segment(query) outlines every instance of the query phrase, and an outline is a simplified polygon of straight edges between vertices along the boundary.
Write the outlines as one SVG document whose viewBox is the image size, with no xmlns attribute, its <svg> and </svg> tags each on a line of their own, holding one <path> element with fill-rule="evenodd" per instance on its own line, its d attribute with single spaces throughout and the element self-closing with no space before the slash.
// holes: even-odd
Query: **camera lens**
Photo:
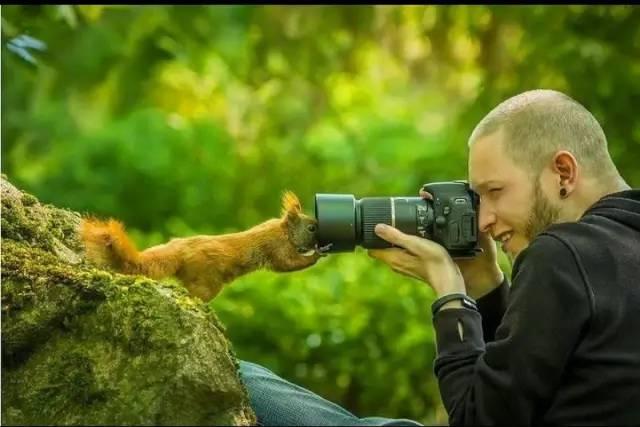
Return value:
<svg viewBox="0 0 640 427">
<path fill-rule="evenodd" d="M 315 215 L 318 222 L 317 236 L 319 248 L 324 252 L 344 252 L 353 251 L 358 245 L 368 249 L 388 248 L 393 246 L 376 235 L 374 229 L 376 224 L 381 223 L 391 225 L 408 234 L 416 235 L 427 238 L 431 238 L 433 221 L 433 209 L 430 201 L 417 197 L 376 197 L 357 199 L 351 194 L 316 194 L 315 201 Z"/>
<path fill-rule="evenodd" d="M 359 216 L 357 219 L 359 211 L 356 207 L 356 200 L 353 195 L 343 194 L 316 194 L 315 199 L 315 215 L 318 225 L 316 236 L 319 248 L 326 252 L 343 252 L 354 251 L 356 244 L 357 236 L 360 232 Z"/>
</svg>

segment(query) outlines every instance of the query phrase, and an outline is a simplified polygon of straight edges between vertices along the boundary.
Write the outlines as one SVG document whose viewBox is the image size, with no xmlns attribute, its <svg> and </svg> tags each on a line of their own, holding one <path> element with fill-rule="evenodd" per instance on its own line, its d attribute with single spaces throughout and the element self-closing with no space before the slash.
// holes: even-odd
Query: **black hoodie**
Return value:
<svg viewBox="0 0 640 427">
<path fill-rule="evenodd" d="M 513 267 L 511 288 L 506 283 L 479 301 L 480 312 L 464 308 L 440 310 L 434 317 L 438 350 L 434 368 L 451 425 L 541 425 L 640 425 L 640 190 L 629 190 L 605 196 L 587 210 L 578 222 L 554 224 L 535 238 L 517 258 Z M 463 340 L 459 337 L 458 322 L 463 323 Z"/>
</svg>

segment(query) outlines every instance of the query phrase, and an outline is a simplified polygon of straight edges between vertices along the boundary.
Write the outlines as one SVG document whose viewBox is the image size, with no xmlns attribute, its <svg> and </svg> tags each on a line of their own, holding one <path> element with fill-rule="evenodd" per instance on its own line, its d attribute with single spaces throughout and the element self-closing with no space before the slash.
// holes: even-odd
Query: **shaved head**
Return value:
<svg viewBox="0 0 640 427">
<path fill-rule="evenodd" d="M 598 176 L 604 179 L 615 179 L 619 175 L 608 152 L 606 137 L 599 123 L 589 111 L 569 96 L 557 91 L 540 89 L 524 92 L 501 103 L 485 116 L 475 128 L 469 139 L 469 147 L 483 137 L 499 131 L 503 132 L 504 149 L 506 154 L 517 164 L 535 176 L 551 161 L 553 155 L 560 150 L 567 150 L 573 154 L 585 173 L 592 176 Z"/>
</svg>

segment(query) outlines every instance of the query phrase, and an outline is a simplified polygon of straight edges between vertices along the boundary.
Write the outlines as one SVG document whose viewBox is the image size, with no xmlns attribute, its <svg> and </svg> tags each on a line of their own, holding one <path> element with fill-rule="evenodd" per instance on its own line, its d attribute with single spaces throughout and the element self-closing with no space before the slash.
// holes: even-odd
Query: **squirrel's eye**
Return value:
<svg viewBox="0 0 640 427">
<path fill-rule="evenodd" d="M 307 230 L 311 232 L 315 232 L 316 230 L 316 225 L 314 224 L 310 224 L 307 226 Z"/>
</svg>

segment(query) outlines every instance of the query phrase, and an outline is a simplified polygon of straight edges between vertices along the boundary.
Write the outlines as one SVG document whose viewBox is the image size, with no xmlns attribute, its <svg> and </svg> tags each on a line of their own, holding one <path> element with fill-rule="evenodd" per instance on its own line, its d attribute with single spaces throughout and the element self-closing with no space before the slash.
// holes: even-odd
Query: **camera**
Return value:
<svg viewBox="0 0 640 427">
<path fill-rule="evenodd" d="M 368 197 L 357 199 L 352 194 L 336 194 L 316 193 L 315 198 L 315 216 L 318 223 L 316 233 L 319 251 L 323 253 L 349 252 L 354 251 L 356 246 L 372 249 L 392 248 L 392 244 L 377 236 L 374 231 L 375 224 L 382 223 L 390 225 L 407 234 L 419 236 L 439 243 L 455 258 L 473 257 L 480 251 L 478 241 L 478 210 L 479 198 L 466 181 L 451 181 L 425 184 L 422 188 L 433 196 L 433 201 L 419 197 Z"/>
</svg>

